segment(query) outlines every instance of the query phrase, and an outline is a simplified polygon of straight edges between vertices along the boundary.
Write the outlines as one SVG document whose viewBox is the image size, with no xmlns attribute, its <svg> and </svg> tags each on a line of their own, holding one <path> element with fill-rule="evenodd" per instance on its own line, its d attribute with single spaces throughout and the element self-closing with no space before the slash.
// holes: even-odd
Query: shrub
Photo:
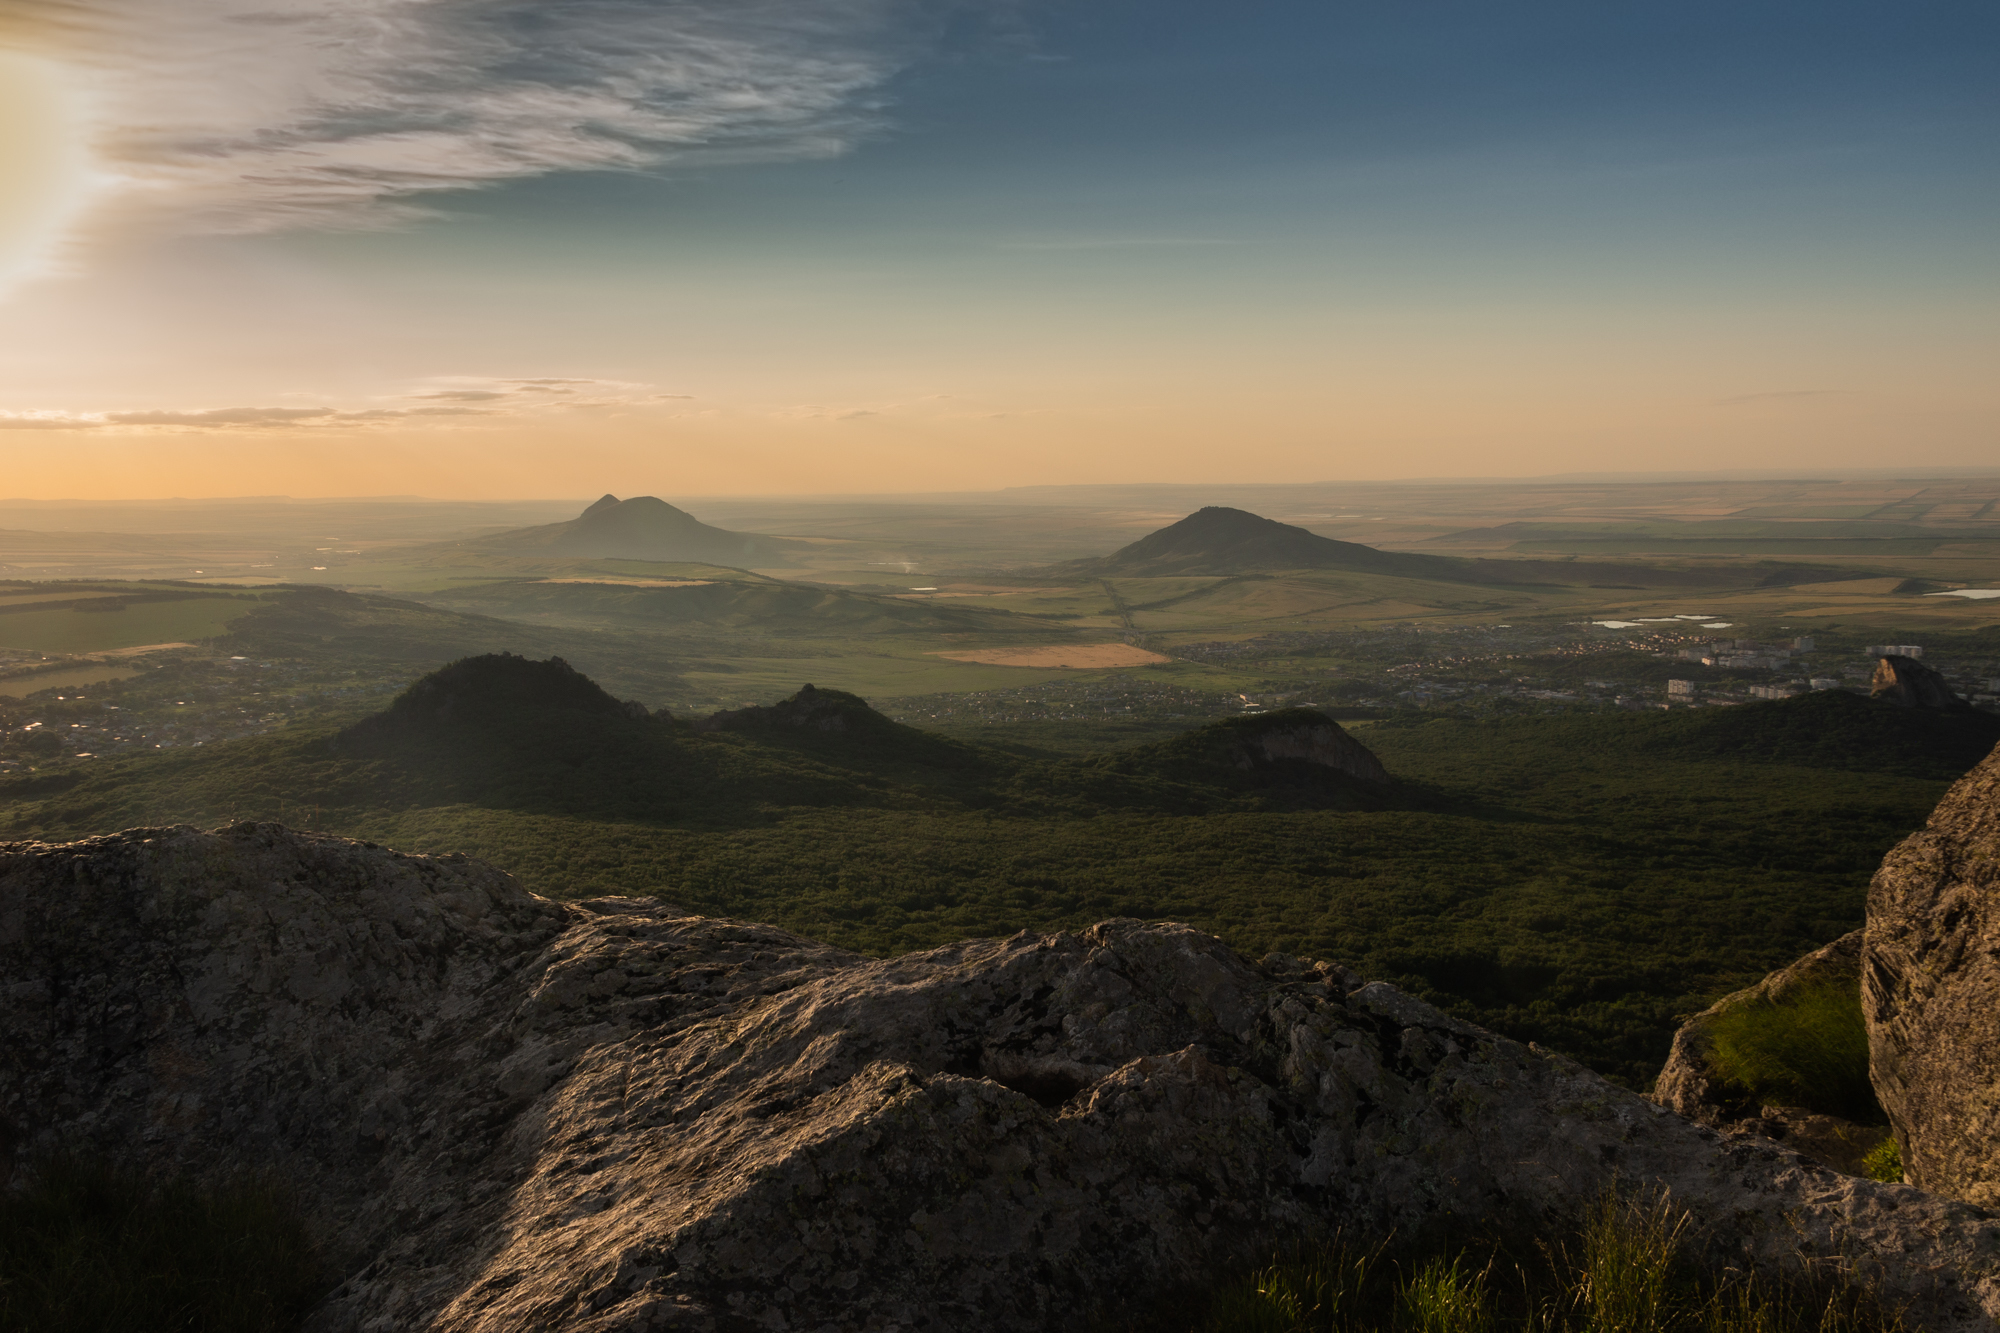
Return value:
<svg viewBox="0 0 2000 1333">
<path fill-rule="evenodd" d="M 1856 981 L 1828 978 L 1803 982 L 1787 990 L 1780 1000 L 1761 999 L 1726 1009 L 1710 1021 L 1710 1070 L 1765 1104 L 1790 1105 L 1867 1124 L 1885 1122 L 1868 1077 L 1868 1040 Z"/>
<path fill-rule="evenodd" d="M 317 1253 L 285 1193 L 272 1183 L 244 1178 L 212 1189 L 181 1181 L 158 1184 L 139 1175 L 78 1157 L 56 1157 L 34 1166 L 26 1187 L 0 1196 L 0 1331 L 15 1333 L 273 1333 L 296 1328 L 306 1311 L 326 1288 Z"/>
<path fill-rule="evenodd" d="M 1905 1179 L 1899 1141 L 1892 1135 L 1888 1135 L 1865 1156 L 1862 1165 L 1868 1178 L 1885 1183 L 1900 1183 Z"/>
</svg>

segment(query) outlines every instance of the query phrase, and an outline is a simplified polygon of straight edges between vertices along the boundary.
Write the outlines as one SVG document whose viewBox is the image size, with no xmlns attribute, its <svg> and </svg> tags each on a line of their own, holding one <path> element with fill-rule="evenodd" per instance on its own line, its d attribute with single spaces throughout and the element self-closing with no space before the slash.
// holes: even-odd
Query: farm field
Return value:
<svg viewBox="0 0 2000 1333">
<path fill-rule="evenodd" d="M 39 590 L 20 585 L 1 585 L 11 596 L 0 602 L 0 648 L 44 653 L 87 654 L 163 643 L 210 639 L 223 634 L 229 625 L 256 605 L 257 594 L 220 590 L 206 590 L 163 584 L 135 584 L 86 586 L 44 585 Z"/>
</svg>

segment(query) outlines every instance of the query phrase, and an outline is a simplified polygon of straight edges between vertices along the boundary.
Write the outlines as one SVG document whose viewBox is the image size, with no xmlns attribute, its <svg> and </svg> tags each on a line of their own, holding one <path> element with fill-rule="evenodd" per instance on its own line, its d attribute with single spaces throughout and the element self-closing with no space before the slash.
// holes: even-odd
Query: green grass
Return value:
<svg viewBox="0 0 2000 1333">
<path fill-rule="evenodd" d="M 1884 1117 L 1869 1080 L 1868 1038 L 1856 981 L 1828 978 L 1793 985 L 1779 1000 L 1760 999 L 1725 1009 L 1709 1021 L 1709 1066 L 1717 1076 L 1749 1092 L 1761 1104 L 1796 1106 L 1866 1124 L 1882 1124 Z"/>
<path fill-rule="evenodd" d="M 1837 1277 L 1716 1270 L 1703 1262 L 1692 1219 L 1663 1196 L 1607 1196 L 1571 1227 L 1553 1234 L 1488 1236 L 1467 1244 L 1397 1245 L 1392 1241 L 1365 1248 L 1341 1242 L 1309 1247 L 1204 1287 L 1173 1294 L 1158 1313 L 1103 1322 L 1125 1333 L 1523 1333 L 1891 1333 L 1901 1326 L 1863 1287 Z"/>
<path fill-rule="evenodd" d="M 7 1333 L 277 1333 L 294 1328 L 329 1284 L 310 1238 L 283 1190 L 265 1181 L 241 1180 L 210 1188 L 183 1181 L 162 1183 L 82 1157 L 59 1157 L 36 1164 L 26 1185 L 0 1195 L 0 1331 Z"/>
<path fill-rule="evenodd" d="M 1899 1141 L 1892 1135 L 1884 1138 L 1864 1159 L 1863 1166 L 1868 1178 L 1888 1183 L 1901 1183 L 1905 1177 Z"/>
<path fill-rule="evenodd" d="M 191 642 L 217 636 L 256 606 L 254 596 L 189 593 L 185 598 L 158 601 L 106 602 L 106 609 L 26 610 L 0 616 L 0 647 L 45 652 L 86 653 L 172 642 Z"/>
</svg>

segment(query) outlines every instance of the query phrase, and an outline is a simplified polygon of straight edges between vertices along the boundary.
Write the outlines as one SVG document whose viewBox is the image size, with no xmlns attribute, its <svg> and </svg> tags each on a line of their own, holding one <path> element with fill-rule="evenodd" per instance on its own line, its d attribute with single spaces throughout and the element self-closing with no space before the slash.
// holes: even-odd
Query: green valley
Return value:
<svg viewBox="0 0 2000 1333">
<path fill-rule="evenodd" d="M 541 893 L 654 893 L 700 911 L 768 921 L 849 947 L 887 954 L 974 935 L 1076 926 L 1111 915 L 1180 919 L 1216 932 L 1240 949 L 1336 958 L 1504 1032 L 1545 1042 L 1637 1085 L 1657 1066 L 1676 1017 L 1855 925 L 1872 866 L 2000 735 L 2000 720 L 1978 712 L 1939 716 L 1831 692 L 1731 709 L 1484 721 L 1406 711 L 1358 730 L 1395 778 L 1376 785 L 1294 762 L 1241 760 L 1246 739 L 1330 722 L 1306 709 L 1224 720 L 1172 740 L 1091 755 L 990 747 L 892 723 L 853 697 L 822 689 L 696 724 L 622 703 L 562 664 L 488 657 L 425 678 L 371 717 L 0 781 L 0 834 L 56 839 L 148 823 L 280 820 L 415 849 L 487 856 Z"/>
</svg>

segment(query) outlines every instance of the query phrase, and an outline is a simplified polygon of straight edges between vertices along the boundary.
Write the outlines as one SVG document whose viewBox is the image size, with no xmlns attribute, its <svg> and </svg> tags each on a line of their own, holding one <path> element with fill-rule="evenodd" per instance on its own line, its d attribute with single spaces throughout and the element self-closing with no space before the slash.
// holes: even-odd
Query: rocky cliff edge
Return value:
<svg viewBox="0 0 2000 1333">
<path fill-rule="evenodd" d="M 1663 1185 L 1701 1221 L 1720 1258 L 1853 1264 L 1928 1330 L 1989 1329 L 2000 1306 L 2000 1221 L 1918 1189 L 1846 1178 L 1761 1139 L 1729 1142 L 1558 1057 L 1496 1037 L 1333 965 L 1272 956 L 1253 966 L 1191 928 L 1111 920 L 1086 932 L 974 941 L 886 961 L 849 955 L 768 927 L 690 916 L 648 899 L 547 902 L 474 860 L 420 857 L 267 825 L 136 830 L 73 844 L 0 846 L 0 1115 L 16 1155 L 63 1142 L 197 1175 L 259 1166 L 294 1180 L 347 1277 L 312 1318 L 321 1330 L 1040 1330 L 1318 1228 L 1421 1231 L 1442 1221 L 1541 1224 L 1585 1206 L 1612 1182 Z"/>
<path fill-rule="evenodd" d="M 1924 828 L 1891 851 L 1870 884 L 1862 969 L 1862 999 L 1869 1027 L 1871 1080 L 1901 1144 L 1906 1179 L 1988 1207 L 2000 1205 L 2000 749 L 1953 786 Z"/>
</svg>

